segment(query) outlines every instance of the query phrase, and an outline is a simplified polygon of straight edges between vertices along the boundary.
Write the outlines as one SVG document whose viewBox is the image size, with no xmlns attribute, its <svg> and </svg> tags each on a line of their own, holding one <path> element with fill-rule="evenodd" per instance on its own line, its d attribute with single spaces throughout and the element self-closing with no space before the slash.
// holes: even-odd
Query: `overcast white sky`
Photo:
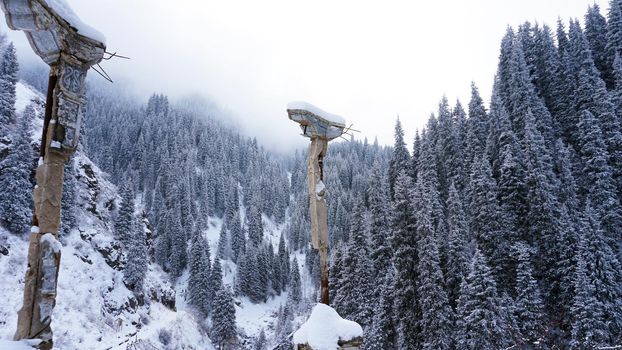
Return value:
<svg viewBox="0 0 622 350">
<path fill-rule="evenodd" d="M 153 92 L 163 92 L 174 98 L 197 93 L 210 98 L 224 109 L 234 114 L 251 136 L 256 136 L 265 146 L 282 150 L 304 142 L 295 124 L 287 119 L 285 105 L 292 100 L 304 100 L 330 112 L 341 115 L 372 142 L 375 135 L 383 144 L 392 144 L 394 120 L 399 113 L 410 142 L 416 128 L 422 127 L 444 93 L 453 104 L 458 97 L 467 107 L 471 80 L 476 82 L 485 98 L 489 97 L 497 62 L 500 41 L 508 25 L 515 26 L 526 20 L 548 23 L 554 29 L 558 16 L 566 21 L 573 16 L 582 20 L 589 3 L 598 3 L 604 15 L 608 7 L 608 0 L 433 0 L 428 1 L 298 0 L 264 0 L 260 1 L 214 0 L 67 0 L 84 21 L 103 32 L 107 39 L 108 50 L 132 57 L 131 61 L 116 60 L 105 63 L 105 68 L 112 77 L 131 81 L 138 94 L 145 98 Z M 10 34 L 22 55 L 29 51 L 24 35 Z M 6 31 L 6 24 L 2 21 L 1 30 Z"/>
</svg>

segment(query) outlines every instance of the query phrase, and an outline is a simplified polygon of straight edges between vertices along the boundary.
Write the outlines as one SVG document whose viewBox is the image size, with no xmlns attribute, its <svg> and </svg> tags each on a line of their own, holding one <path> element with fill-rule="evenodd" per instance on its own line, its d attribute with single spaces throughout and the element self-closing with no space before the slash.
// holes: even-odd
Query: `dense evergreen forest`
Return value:
<svg viewBox="0 0 622 350">
<path fill-rule="evenodd" d="M 399 118 L 395 124 L 395 144 L 390 148 L 366 141 L 331 142 L 325 166 L 331 253 L 331 305 L 345 318 L 361 323 L 365 331 L 364 349 L 617 349 L 622 345 L 622 0 L 613 0 L 606 16 L 596 4 L 589 7 L 582 27 L 578 20 L 559 21 L 556 28 L 528 22 L 508 30 L 501 42 L 498 68 L 489 105 L 473 82 L 469 104 L 442 99 L 424 127 L 416 132 L 410 151 Z M 287 291 L 287 302 L 279 310 L 271 341 L 263 333 L 254 340 L 254 349 L 290 349 L 294 318 L 307 312 L 318 293 L 303 294 L 302 274 L 318 285 L 318 254 L 309 247 L 308 196 L 306 189 L 306 149 L 285 156 L 273 154 L 216 118 L 220 112 L 204 100 L 190 99 L 172 102 L 163 94 L 153 94 L 144 105 L 119 90 L 90 87 L 81 148 L 119 186 L 122 199 L 114 223 L 116 237 L 125 253 L 124 282 L 137 294 L 142 294 L 146 265 L 156 263 L 175 281 L 188 272 L 187 298 L 201 319 L 208 319 L 212 343 L 231 349 L 237 336 L 234 302 L 241 295 L 258 304 Z M 18 66 L 14 48 L 3 40 L 0 67 L 0 141 L 5 151 L 0 157 L 0 223 L 16 235 L 27 230 L 30 211 L 30 169 L 35 158 L 25 135 L 39 106 L 31 106 L 19 117 L 14 110 Z M 75 170 L 70 163 L 65 181 L 63 233 L 75 226 Z M 223 222 L 216 251 L 211 251 L 203 232 L 214 218 Z M 46 89 L 37 68 L 23 68 L 19 76 L 38 90 Z M 284 227 L 277 244 L 264 235 L 267 221 Z M 223 284 L 223 262 L 237 270 L 231 289 Z M 148 234 L 138 228 L 141 221 L 148 224 Z M 299 258 L 304 258 L 306 271 L 299 270 Z"/>
<path fill-rule="evenodd" d="M 407 148 L 399 119 L 395 127 L 395 141 L 387 173 L 372 171 L 366 193 L 353 200 L 357 204 L 351 212 L 349 234 L 341 237 L 333 255 L 332 275 L 335 307 L 344 316 L 362 323 L 366 329 L 366 347 L 372 349 L 453 349 L 548 348 L 591 349 L 622 345 L 622 271 L 620 267 L 622 171 L 622 99 L 622 1 L 612 1 L 607 19 L 594 4 L 585 15 L 585 29 L 574 19 L 567 26 L 560 20 L 555 31 L 546 25 L 526 22 L 515 29 L 509 27 L 501 42 L 500 60 L 488 109 L 474 83 L 467 112 L 459 101 L 453 107 L 444 97 L 424 128 L 416 133 L 411 153 Z"/>
</svg>

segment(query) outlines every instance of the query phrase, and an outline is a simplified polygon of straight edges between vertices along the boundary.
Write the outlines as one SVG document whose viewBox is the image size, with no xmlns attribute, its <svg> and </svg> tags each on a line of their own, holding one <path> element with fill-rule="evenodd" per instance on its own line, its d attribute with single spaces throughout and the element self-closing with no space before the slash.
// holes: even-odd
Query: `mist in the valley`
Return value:
<svg viewBox="0 0 622 350">
<path fill-rule="evenodd" d="M 202 96 L 245 133 L 256 138 L 268 149 L 285 151 L 305 145 L 296 124 L 288 121 L 285 106 L 291 100 L 305 100 L 327 111 L 341 115 L 359 131 L 355 138 L 367 137 L 371 143 L 377 137 L 380 144 L 392 144 L 394 120 L 399 115 L 409 140 L 435 110 L 444 94 L 453 105 L 459 97 L 464 107 L 468 104 L 471 80 L 476 83 L 485 99 L 490 95 L 499 51 L 499 43 L 508 25 L 516 27 L 526 19 L 555 27 L 558 16 L 566 22 L 573 14 L 584 13 L 589 3 L 598 3 L 605 14 L 608 7 L 606 0 L 509 0 L 505 1 L 483 0 L 466 1 L 448 0 L 429 2 L 395 1 L 383 2 L 361 1 L 219 1 L 187 0 L 182 1 L 124 0 L 87 1 L 67 0 L 79 16 L 106 36 L 108 51 L 131 57 L 131 60 L 115 59 L 101 63 L 105 70 L 121 85 L 145 101 L 154 92 L 167 94 L 173 101 L 190 96 Z M 35 60 L 23 33 L 9 32 L 8 36 L 15 43 L 22 60 Z M 6 24 L 2 21 L 0 31 L 7 32 Z"/>
</svg>

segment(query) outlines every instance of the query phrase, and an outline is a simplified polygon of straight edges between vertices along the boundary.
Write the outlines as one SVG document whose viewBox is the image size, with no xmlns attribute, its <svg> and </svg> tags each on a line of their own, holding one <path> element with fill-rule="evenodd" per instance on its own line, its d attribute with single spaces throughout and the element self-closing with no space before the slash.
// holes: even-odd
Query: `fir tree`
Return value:
<svg viewBox="0 0 622 350">
<path fill-rule="evenodd" d="M 515 304 L 517 324 L 523 339 L 526 344 L 534 344 L 543 340 L 544 326 L 544 318 L 543 302 L 540 293 L 537 281 L 534 277 L 531 259 L 530 247 L 523 243 L 516 244 L 516 249 L 518 256 L 518 262 L 516 280 L 516 297 Z"/>
<path fill-rule="evenodd" d="M 583 165 L 582 174 L 583 172 L 582 190 L 580 194 L 588 199 L 596 205 L 594 209 L 600 216 L 604 230 L 610 240 L 616 240 L 620 238 L 620 234 L 618 229 L 622 223 L 622 217 L 620 214 L 620 208 L 618 200 L 615 194 L 616 190 L 612 177 L 612 171 L 607 162 L 608 154 L 603 139 L 601 131 L 593 114 L 588 111 L 584 111 L 579 126 L 580 134 L 578 139 L 580 148 L 579 152 Z"/>
<path fill-rule="evenodd" d="M 240 223 L 239 213 L 236 213 L 231 223 L 227 224 L 227 226 L 229 229 L 231 249 L 231 257 L 233 262 L 237 262 L 239 258 L 243 255 L 246 250 L 246 240 L 245 233 Z"/>
<path fill-rule="evenodd" d="M 414 281 L 418 280 L 416 272 L 417 258 L 414 209 L 412 205 L 410 189 L 412 185 L 410 177 L 404 171 L 398 175 L 395 185 L 395 192 L 396 196 L 393 202 L 390 223 L 392 231 L 391 244 L 394 252 L 393 261 L 396 271 L 394 283 L 395 307 L 395 318 L 398 337 L 397 342 L 398 348 L 417 348 L 418 344 L 417 339 L 419 333 L 416 322 L 419 313 L 416 309 L 417 296 Z"/>
<path fill-rule="evenodd" d="M 247 225 L 248 231 L 249 241 L 256 246 L 260 245 L 263 239 L 263 228 L 261 210 L 259 204 L 257 200 L 253 200 L 250 207 L 247 217 Z"/>
<path fill-rule="evenodd" d="M 618 0 L 612 0 L 609 4 L 609 11 L 607 17 L 606 49 L 608 64 L 612 65 L 616 55 L 622 55 L 622 1 Z M 608 78 L 607 83 L 613 83 Z"/>
<path fill-rule="evenodd" d="M 216 291 L 213 304 L 212 315 L 212 320 L 211 339 L 218 349 L 223 350 L 234 349 L 237 342 L 237 334 L 235 313 L 235 309 L 232 296 L 227 290 L 221 289 Z"/>
<path fill-rule="evenodd" d="M 15 108 L 17 75 L 19 67 L 15 50 L 13 43 L 11 43 L 4 49 L 0 63 L 0 138 L 8 136 L 9 126 L 15 122 Z"/>
<path fill-rule="evenodd" d="M 262 328 L 257 338 L 253 347 L 253 350 L 267 350 L 267 341 L 265 333 L 263 328 Z"/>
<path fill-rule="evenodd" d="M 291 301 L 293 305 L 299 305 L 302 300 L 302 285 L 300 273 L 298 265 L 298 262 L 296 258 L 292 262 L 291 277 L 289 287 L 289 292 L 288 297 Z"/>
<path fill-rule="evenodd" d="M 588 10 L 585 16 L 585 33 L 594 61 L 596 67 L 600 71 L 602 79 L 611 87 L 613 86 L 613 75 L 611 71 L 611 63 L 608 58 L 608 54 L 606 50 L 607 42 L 607 25 L 605 17 L 600 12 L 600 8 L 597 3 L 592 5 L 588 6 Z"/>
<path fill-rule="evenodd" d="M 461 199 L 455 187 L 452 182 L 449 189 L 448 210 L 448 216 L 447 220 L 448 224 L 448 246 L 446 276 L 447 296 L 450 304 L 455 310 L 459 293 L 461 282 L 466 277 L 469 259 L 468 254 L 468 244 L 471 240 L 468 228 L 468 224 Z"/>
<path fill-rule="evenodd" d="M 598 213 L 592 207 L 590 202 L 588 201 L 580 222 L 579 227 L 583 236 L 583 240 L 579 242 L 585 246 L 584 250 L 579 250 L 585 263 L 587 277 L 594 288 L 595 297 L 602 306 L 603 317 L 602 322 L 606 320 L 609 328 L 603 339 L 611 344 L 618 340 L 622 333 L 622 314 L 618 311 L 622 309 L 622 267 L 620 264 L 615 252 L 607 242 L 606 236 L 601 227 Z"/>
<path fill-rule="evenodd" d="M 363 348 L 368 349 L 393 349 L 397 348 L 396 341 L 397 340 L 396 327 L 393 315 L 394 315 L 393 300 L 394 296 L 393 291 L 393 275 L 385 275 L 382 279 L 379 289 L 380 293 L 377 297 L 371 326 L 365 336 Z"/>
<path fill-rule="evenodd" d="M 596 297 L 596 291 L 593 283 L 588 276 L 588 272 L 585 260 L 582 255 L 588 251 L 584 239 L 582 238 L 579 244 L 579 249 L 576 260 L 576 267 L 573 274 L 574 282 L 575 295 L 571 310 L 573 315 L 572 328 L 572 337 L 570 343 L 570 349 L 591 349 L 605 344 L 608 337 L 608 331 L 607 326 L 603 319 L 603 305 Z"/>
<path fill-rule="evenodd" d="M 125 249 L 127 254 L 127 263 L 124 272 L 124 281 L 129 288 L 138 294 L 142 294 L 144 281 L 148 268 L 148 263 L 146 239 L 145 232 L 143 226 L 136 223 L 136 219 L 132 216 L 133 223 L 130 225 L 131 229 L 129 237 L 129 245 L 125 245 Z"/>
<path fill-rule="evenodd" d="M 0 161 L 0 199 L 0 222 L 9 230 L 14 233 L 19 234 L 23 233 L 28 230 L 29 225 L 31 221 L 31 200 L 32 186 L 30 180 L 30 175 L 34 156 L 30 146 L 30 124 L 29 113 L 25 113 L 21 119 L 18 132 L 8 156 Z"/>
<path fill-rule="evenodd" d="M 388 242 L 389 234 L 388 210 L 387 206 L 388 200 L 388 192 L 386 179 L 383 175 L 380 162 L 377 159 L 374 163 L 371 174 L 370 183 L 368 190 L 369 204 L 369 228 L 370 240 L 372 244 L 371 258 L 373 259 L 375 272 L 379 275 L 384 275 L 390 266 L 391 252 L 390 242 Z"/>
<path fill-rule="evenodd" d="M 210 303 L 210 269 L 210 255 L 209 246 L 201 236 L 197 232 L 192 240 L 188 265 L 189 266 L 188 293 L 190 304 L 196 307 L 199 312 L 205 317 L 207 316 Z"/>
<path fill-rule="evenodd" d="M 498 295 L 495 281 L 483 255 L 477 249 L 471 261 L 468 275 L 461 285 L 461 293 L 458 303 L 457 315 L 459 332 L 456 347 L 462 349 L 491 349 L 500 347 L 507 342 L 504 322 L 500 299 Z"/>
<path fill-rule="evenodd" d="M 416 226 L 418 239 L 417 296 L 422 316 L 419 322 L 422 349 L 449 349 L 453 346 L 452 331 L 451 327 L 452 313 L 445 290 L 443 275 L 440 266 L 440 260 L 435 231 L 433 225 L 432 207 L 433 203 L 431 198 L 434 193 L 422 183 L 424 179 L 419 177 L 417 183 L 417 193 L 420 200 Z"/>
<path fill-rule="evenodd" d="M 209 285 L 208 294 L 208 299 L 210 310 L 213 305 L 213 301 L 215 296 L 215 292 L 223 288 L 222 273 L 222 269 L 220 259 L 216 257 L 211 268 L 210 274 L 208 278 L 208 287 Z"/>
<path fill-rule="evenodd" d="M 395 138 L 395 142 L 392 156 L 389 165 L 388 176 L 390 197 L 393 201 L 395 193 L 395 184 L 399 175 L 403 171 L 409 174 L 410 157 L 404 141 L 404 132 L 400 121 L 398 117 L 395 126 L 395 130 L 394 134 Z"/>
<path fill-rule="evenodd" d="M 132 236 L 134 233 L 134 209 L 134 193 L 129 179 L 126 179 L 124 184 L 120 191 L 121 193 L 121 202 L 119 206 L 119 212 L 115 224 L 115 233 L 118 238 L 126 249 L 132 244 Z"/>
</svg>

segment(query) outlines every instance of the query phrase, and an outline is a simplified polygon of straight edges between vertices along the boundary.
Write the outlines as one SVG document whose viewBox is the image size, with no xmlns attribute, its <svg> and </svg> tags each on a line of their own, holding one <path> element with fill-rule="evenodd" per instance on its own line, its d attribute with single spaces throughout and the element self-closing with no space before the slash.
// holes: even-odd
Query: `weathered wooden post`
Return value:
<svg viewBox="0 0 622 350">
<path fill-rule="evenodd" d="M 354 322 L 341 319 L 334 309 L 329 307 L 330 300 L 329 291 L 328 238 L 327 207 L 325 198 L 324 171 L 324 158 L 327 152 L 328 142 L 344 134 L 345 122 L 341 117 L 325 112 L 310 104 L 303 102 L 293 102 L 287 105 L 287 111 L 290 119 L 300 124 L 304 136 L 310 138 L 311 142 L 309 149 L 307 165 L 307 181 L 309 196 L 309 211 L 311 227 L 312 248 L 319 250 L 320 264 L 320 304 L 316 305 L 311 315 L 307 321 L 299 330 L 294 333 L 294 341 L 298 350 L 313 350 L 314 345 L 317 350 L 328 344 L 327 348 L 352 349 L 358 349 L 362 342 L 362 328 Z"/>
<path fill-rule="evenodd" d="M 320 260 L 320 302 L 329 306 L 330 301 L 328 283 L 329 274 L 328 263 L 328 235 L 327 208 L 325 198 L 325 191 L 323 167 L 324 158 L 327 151 L 328 142 L 342 135 L 345 127 L 345 121 L 341 117 L 325 112 L 310 104 L 303 102 L 293 102 L 287 105 L 287 111 L 290 119 L 300 124 L 304 136 L 311 139 L 307 165 L 307 179 L 310 203 L 309 209 L 311 228 L 312 248 L 319 250 Z"/>
<path fill-rule="evenodd" d="M 36 173 L 36 185 L 33 193 L 34 209 L 28 256 L 28 267 L 25 279 L 23 304 L 18 314 L 18 324 L 14 339 L 42 339 L 39 349 L 51 349 L 53 345 L 53 334 L 51 328 L 51 318 L 56 299 L 57 280 L 60 263 L 60 244 L 57 240 L 60 226 L 60 216 L 64 166 L 77 147 L 83 106 L 85 102 L 85 77 L 90 67 L 100 62 L 105 52 L 105 46 L 103 36 L 80 20 L 63 0 L 2 0 L 1 5 L 10 29 L 24 31 L 33 50 L 50 66 L 50 70 L 39 164 Z"/>
</svg>

